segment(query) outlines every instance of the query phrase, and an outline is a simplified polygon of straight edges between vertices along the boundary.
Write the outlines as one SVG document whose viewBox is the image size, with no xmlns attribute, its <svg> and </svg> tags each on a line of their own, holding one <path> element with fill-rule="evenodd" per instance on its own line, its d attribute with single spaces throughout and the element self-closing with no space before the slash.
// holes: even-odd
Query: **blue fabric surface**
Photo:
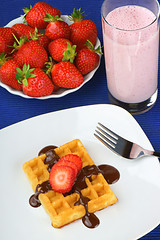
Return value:
<svg viewBox="0 0 160 240">
<path fill-rule="evenodd" d="M 92 79 L 79 90 L 64 97 L 56 99 L 41 100 L 33 99 L 26 99 L 12 94 L 6 91 L 4 88 L 0 87 L 0 129 L 1 129 L 15 123 L 41 114 L 63 109 L 80 106 L 93 104 L 104 103 L 109 103 L 107 92 L 106 76 L 105 73 L 104 57 L 102 56 L 101 64 L 98 70 Z M 79 1 L 75 0 L 55 0 L 53 1 L 49 0 L 45 1 L 46 2 L 53 5 L 61 10 L 62 14 L 71 14 L 73 8 L 81 8 L 89 16 L 86 18 L 93 20 L 96 24 L 98 32 L 98 36 L 102 44 L 102 32 L 100 11 L 103 0 L 83 0 Z M 154 148 L 158 151 L 160 151 L 160 95 L 158 95 L 157 101 L 154 107 L 149 111 L 140 115 L 134 116 L 148 137 L 152 144 Z M 0 14 L 0 26 L 3 26 L 13 19 L 18 17 L 23 13 L 22 9 L 31 5 L 33 5 L 38 1 L 18 0 L 8 0 L 6 1 L 1 1 Z M 160 239 L 160 226 L 159 226 L 140 239 L 145 240 Z"/>
</svg>

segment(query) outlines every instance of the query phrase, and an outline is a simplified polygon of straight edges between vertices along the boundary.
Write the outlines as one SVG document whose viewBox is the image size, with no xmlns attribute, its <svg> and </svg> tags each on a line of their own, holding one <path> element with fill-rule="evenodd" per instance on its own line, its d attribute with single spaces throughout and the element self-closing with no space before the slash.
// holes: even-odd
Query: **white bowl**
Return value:
<svg viewBox="0 0 160 240">
<path fill-rule="evenodd" d="M 100 55 L 99 65 L 92 71 L 84 76 L 84 80 L 82 84 L 78 87 L 73 89 L 69 89 L 61 88 L 56 92 L 55 92 L 48 96 L 40 97 L 35 98 L 38 99 L 44 99 L 55 98 L 59 98 L 76 91 L 79 89 L 92 78 L 98 68 L 100 64 L 101 57 Z M 22 96 L 20 97 L 27 98 L 34 98 L 36 97 L 31 97 L 24 94 L 23 91 L 19 91 L 10 87 L 6 85 L 0 81 L 0 86 L 1 86 L 11 93 L 15 95 Z M 19 17 L 19 18 L 14 19 L 8 23 L 5 27 L 12 27 L 14 24 L 19 23 L 23 23 L 23 17 Z M 61 15 L 62 19 L 69 24 L 73 23 L 70 21 L 67 15 Z M 100 41 L 97 37 L 96 47 L 99 47 L 97 46 L 101 45 Z"/>
</svg>

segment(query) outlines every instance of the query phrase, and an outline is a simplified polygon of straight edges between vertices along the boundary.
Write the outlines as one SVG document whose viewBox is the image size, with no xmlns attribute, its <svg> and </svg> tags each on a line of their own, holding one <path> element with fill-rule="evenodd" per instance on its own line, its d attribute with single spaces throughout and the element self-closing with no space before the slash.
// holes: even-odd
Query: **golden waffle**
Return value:
<svg viewBox="0 0 160 240">
<path fill-rule="evenodd" d="M 65 196 L 63 194 L 54 192 L 55 191 L 51 190 L 46 193 L 39 195 L 39 199 L 41 203 L 50 217 L 52 222 L 52 225 L 57 228 L 61 227 L 83 217 L 86 213 L 85 209 L 83 205 L 73 205 L 79 200 L 79 194 L 75 193 Z M 90 199 L 88 203 L 88 211 L 91 213 L 102 209 L 117 202 L 117 198 L 110 188 L 108 184 L 104 178 L 102 174 L 92 176 L 91 182 L 87 177 L 86 182 L 87 187 L 81 191 L 82 195 Z M 49 179 L 49 173 L 47 169 L 47 165 L 43 163 L 47 155 L 43 154 L 23 164 L 23 169 L 27 176 L 31 184 L 34 192 L 37 185 L 42 183 Z M 69 154 L 76 154 L 82 159 L 83 167 L 94 164 L 93 160 L 90 157 L 80 140 L 76 139 L 59 147 L 55 149 L 56 154 L 60 157 Z"/>
</svg>

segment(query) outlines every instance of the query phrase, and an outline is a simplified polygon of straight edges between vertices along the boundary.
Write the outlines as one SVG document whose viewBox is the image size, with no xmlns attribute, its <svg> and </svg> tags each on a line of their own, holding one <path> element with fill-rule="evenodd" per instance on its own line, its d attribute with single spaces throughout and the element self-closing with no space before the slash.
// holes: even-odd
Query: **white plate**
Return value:
<svg viewBox="0 0 160 240">
<path fill-rule="evenodd" d="M 99 121 L 116 131 L 123 136 L 135 141 L 148 149 L 152 149 L 150 142 L 134 118 L 126 111 L 116 106 L 110 105 L 93 105 L 63 110 L 35 117 L 0 130 L 1 156 L 0 166 L 1 170 L 0 178 L 1 188 L 1 202 L 0 206 L 1 218 L 0 231 L 2 239 L 7 240 L 13 239 L 20 240 L 36 239 L 41 240 L 47 239 L 48 240 L 63 240 L 68 239 L 73 240 L 90 239 L 95 240 L 99 239 L 120 240 L 130 240 L 137 239 L 150 231 L 160 223 L 160 168 L 158 159 L 155 157 L 149 157 L 138 160 L 127 160 L 113 153 L 95 138 L 93 134 L 98 121 Z M 31 207 L 28 202 L 29 198 L 33 193 L 30 185 L 22 169 L 22 164 L 36 156 L 40 149 L 51 144 L 59 146 L 78 137 L 85 146 L 90 155 L 96 164 L 106 163 L 116 167 L 120 173 L 120 179 L 117 183 L 110 185 L 119 200 L 116 204 L 98 212 L 96 214 L 100 220 L 100 225 L 94 229 L 88 229 L 83 225 L 81 219 L 60 229 L 53 228 L 49 217 L 44 210 L 42 206 L 36 209 Z"/>
<path fill-rule="evenodd" d="M 54 98 L 59 98 L 64 96 L 70 93 L 77 91 L 79 89 L 86 83 L 91 79 L 97 70 L 100 64 L 100 62 L 99 60 L 99 65 L 92 71 L 84 76 L 84 80 L 82 84 L 78 87 L 73 89 L 69 89 L 61 88 L 56 92 L 51 94 L 51 95 L 43 97 L 38 97 L 35 99 L 41 99 L 41 100 L 45 99 Z M 0 86 L 1 86 L 11 93 L 15 95 L 17 95 L 26 98 L 33 98 L 26 95 L 21 91 L 19 91 L 10 87 L 6 85 L 0 81 Z M 12 27 L 14 24 L 19 23 L 23 23 L 23 17 L 19 17 L 9 22 L 5 27 Z M 71 21 L 70 21 L 67 15 L 61 15 L 62 19 L 70 25 L 73 22 Z M 101 46 L 100 40 L 97 37 L 97 41 L 95 47 Z M 101 60 L 101 54 L 100 56 L 100 60 Z"/>
</svg>

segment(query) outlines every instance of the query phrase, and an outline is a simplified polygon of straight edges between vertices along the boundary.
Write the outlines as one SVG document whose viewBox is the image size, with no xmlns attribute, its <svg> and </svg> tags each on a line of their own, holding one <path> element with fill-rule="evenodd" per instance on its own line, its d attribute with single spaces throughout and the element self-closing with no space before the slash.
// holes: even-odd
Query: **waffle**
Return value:
<svg viewBox="0 0 160 240">
<path fill-rule="evenodd" d="M 79 194 L 75 193 L 65 196 L 63 194 L 55 192 L 51 190 L 46 193 L 39 195 L 39 199 L 44 208 L 51 218 L 52 224 L 55 228 L 59 228 L 72 222 L 83 217 L 87 213 L 83 205 L 75 205 L 79 198 Z M 86 178 L 86 183 L 87 187 L 81 190 L 82 195 L 90 199 L 88 203 L 88 212 L 93 213 L 117 202 L 117 198 L 110 188 L 108 184 L 101 173 L 97 175 L 93 175 L 91 179 Z M 37 185 L 40 184 L 49 179 L 49 173 L 47 169 L 47 165 L 43 163 L 47 155 L 43 154 L 23 164 L 23 169 L 29 180 L 32 186 L 33 191 L 35 191 Z M 76 139 L 55 149 L 56 154 L 60 157 L 69 154 L 76 154 L 82 159 L 83 167 L 95 164 L 91 158 L 84 147 L 80 140 Z"/>
</svg>

